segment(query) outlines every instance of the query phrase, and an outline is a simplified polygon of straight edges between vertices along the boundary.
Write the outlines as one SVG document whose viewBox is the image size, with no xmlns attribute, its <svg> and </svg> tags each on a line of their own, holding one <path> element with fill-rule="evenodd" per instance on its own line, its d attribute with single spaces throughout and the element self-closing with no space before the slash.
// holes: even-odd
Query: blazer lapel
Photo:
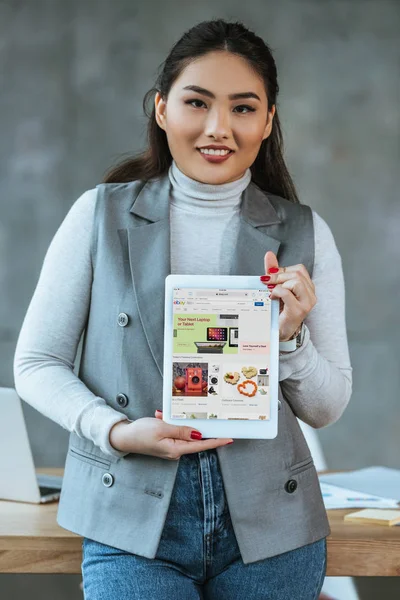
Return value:
<svg viewBox="0 0 400 600">
<path fill-rule="evenodd" d="M 128 228 L 129 259 L 134 289 L 140 317 L 152 354 L 161 376 L 163 376 L 164 312 L 165 278 L 171 273 L 169 205 L 172 185 L 167 174 L 159 179 L 147 182 L 141 189 L 135 198 L 130 210 L 134 220 L 132 227 Z M 251 182 L 243 193 L 240 215 L 240 222 L 237 244 L 231 260 L 230 275 L 260 275 L 264 273 L 264 256 L 267 250 L 271 250 L 278 256 L 280 241 L 268 233 L 268 227 L 281 223 L 268 195 Z"/>
<path fill-rule="evenodd" d="M 273 251 L 277 256 L 279 251 L 280 241 L 268 233 L 268 228 L 281 222 L 274 208 L 267 195 L 254 184 L 251 182 L 243 193 L 240 215 L 240 223 L 237 241 L 231 262 L 230 275 L 260 275 L 264 274 L 264 259 L 265 253 L 269 250 Z"/>
</svg>

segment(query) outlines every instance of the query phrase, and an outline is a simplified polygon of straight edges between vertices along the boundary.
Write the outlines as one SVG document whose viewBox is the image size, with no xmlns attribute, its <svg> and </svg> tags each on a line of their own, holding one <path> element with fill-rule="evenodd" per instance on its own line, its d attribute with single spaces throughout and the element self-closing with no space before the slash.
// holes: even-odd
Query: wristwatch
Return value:
<svg viewBox="0 0 400 600">
<path fill-rule="evenodd" d="M 298 330 L 294 334 L 290 340 L 284 341 L 279 342 L 279 353 L 289 353 L 294 351 L 302 346 L 304 338 L 305 330 L 302 322 Z"/>
</svg>

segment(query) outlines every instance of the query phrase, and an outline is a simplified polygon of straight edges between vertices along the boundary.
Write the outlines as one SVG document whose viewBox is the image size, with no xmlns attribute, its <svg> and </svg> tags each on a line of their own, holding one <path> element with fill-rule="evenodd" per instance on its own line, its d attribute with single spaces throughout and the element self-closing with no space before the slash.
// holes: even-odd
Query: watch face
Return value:
<svg viewBox="0 0 400 600">
<path fill-rule="evenodd" d="M 296 346 L 297 348 L 301 346 L 303 342 L 305 330 L 302 322 L 301 328 L 296 338 Z"/>
</svg>

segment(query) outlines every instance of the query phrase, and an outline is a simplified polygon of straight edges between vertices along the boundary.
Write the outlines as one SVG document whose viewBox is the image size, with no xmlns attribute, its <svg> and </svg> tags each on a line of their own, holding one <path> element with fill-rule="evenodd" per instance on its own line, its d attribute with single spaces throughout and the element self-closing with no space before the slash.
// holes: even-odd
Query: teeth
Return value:
<svg viewBox="0 0 400 600">
<path fill-rule="evenodd" d="M 230 151 L 229 150 L 219 149 L 218 150 L 205 148 L 204 149 L 200 149 L 200 152 L 204 154 L 215 155 L 219 155 L 224 156 L 228 154 L 229 154 Z"/>
</svg>

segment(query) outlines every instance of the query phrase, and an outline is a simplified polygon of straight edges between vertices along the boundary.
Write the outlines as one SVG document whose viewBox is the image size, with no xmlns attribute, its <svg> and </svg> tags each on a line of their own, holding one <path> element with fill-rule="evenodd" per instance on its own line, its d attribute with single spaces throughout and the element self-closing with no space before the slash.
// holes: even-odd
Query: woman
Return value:
<svg viewBox="0 0 400 600">
<path fill-rule="evenodd" d="M 60 525 L 84 536 L 82 570 L 86 599 L 128 598 L 255 598 L 310 600 L 319 596 L 326 569 L 326 538 L 329 528 L 312 459 L 296 417 L 314 427 L 323 427 L 339 419 L 351 395 L 351 375 L 345 326 L 343 277 L 340 258 L 327 224 L 307 206 L 300 204 L 283 158 L 280 126 L 276 104 L 278 88 L 275 64 L 268 45 L 241 24 L 215 20 L 192 27 L 173 47 L 160 74 L 149 122 L 149 147 L 144 153 L 117 166 L 95 190 L 89 190 L 75 202 L 51 243 L 18 340 L 14 366 L 16 388 L 21 397 L 71 432 L 58 517 Z M 280 300 L 280 393 L 279 433 L 275 440 L 202 440 L 198 428 L 165 424 L 157 411 L 162 397 L 164 281 L 168 273 L 262 275 L 261 279 Z M 84 330 L 83 348 L 78 378 L 73 372 L 79 339 Z"/>
</svg>

